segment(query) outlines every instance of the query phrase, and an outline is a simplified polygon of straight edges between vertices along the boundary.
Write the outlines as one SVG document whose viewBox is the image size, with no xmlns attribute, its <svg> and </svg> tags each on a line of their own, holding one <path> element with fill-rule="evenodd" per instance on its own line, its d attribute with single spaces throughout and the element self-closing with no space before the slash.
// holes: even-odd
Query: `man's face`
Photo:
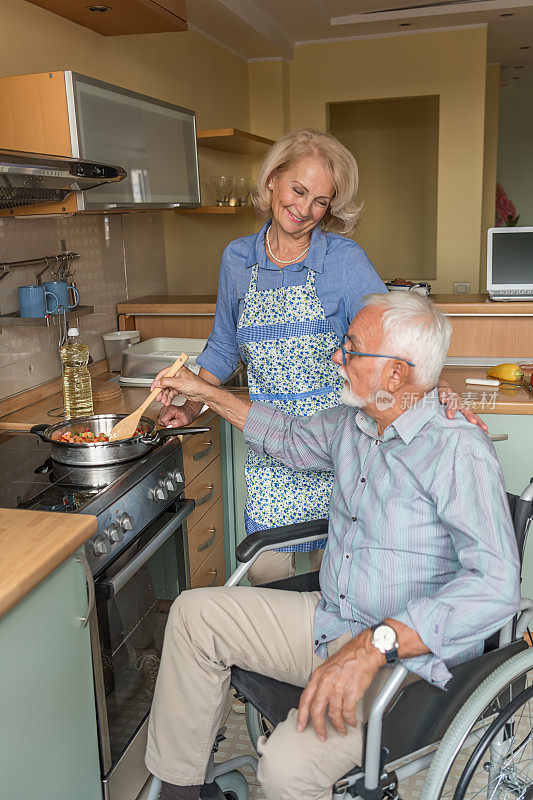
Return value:
<svg viewBox="0 0 533 800">
<path fill-rule="evenodd" d="M 333 356 L 333 360 L 339 367 L 339 374 L 346 380 L 341 395 L 341 402 L 348 405 L 364 408 L 376 404 L 376 397 L 380 393 L 382 374 L 387 360 L 365 356 L 347 355 L 346 360 L 346 365 L 343 364 L 343 355 L 340 347 Z M 348 332 L 349 339 L 345 346 L 347 350 L 354 350 L 362 352 L 379 353 L 383 336 L 381 325 L 382 311 L 373 306 L 366 306 L 358 313 L 350 325 Z"/>
</svg>

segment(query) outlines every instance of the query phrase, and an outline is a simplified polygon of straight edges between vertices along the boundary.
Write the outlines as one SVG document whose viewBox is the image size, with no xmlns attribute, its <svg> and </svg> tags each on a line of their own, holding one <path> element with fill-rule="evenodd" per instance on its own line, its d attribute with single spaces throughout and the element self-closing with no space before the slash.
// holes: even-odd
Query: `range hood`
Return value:
<svg viewBox="0 0 533 800">
<path fill-rule="evenodd" d="M 0 209 L 8 209 L 48 202 L 61 202 L 74 191 L 84 191 L 106 183 L 118 182 L 126 178 L 127 172 L 120 167 L 80 159 L 0 149 Z"/>
</svg>

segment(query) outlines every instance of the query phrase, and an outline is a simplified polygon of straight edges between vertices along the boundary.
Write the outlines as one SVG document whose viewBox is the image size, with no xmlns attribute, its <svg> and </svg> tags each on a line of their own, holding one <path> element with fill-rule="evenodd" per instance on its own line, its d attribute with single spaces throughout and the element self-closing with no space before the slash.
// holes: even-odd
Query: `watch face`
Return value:
<svg viewBox="0 0 533 800">
<path fill-rule="evenodd" d="M 372 644 L 378 648 L 382 653 L 397 648 L 396 634 L 394 630 L 389 626 L 384 624 L 379 626 L 373 631 Z"/>
</svg>

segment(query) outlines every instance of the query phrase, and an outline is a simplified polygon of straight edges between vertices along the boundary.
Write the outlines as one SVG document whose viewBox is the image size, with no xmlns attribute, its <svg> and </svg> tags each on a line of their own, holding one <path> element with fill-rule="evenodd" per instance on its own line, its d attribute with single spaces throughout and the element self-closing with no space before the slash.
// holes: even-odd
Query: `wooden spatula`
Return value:
<svg viewBox="0 0 533 800">
<path fill-rule="evenodd" d="M 149 395 L 139 408 L 117 423 L 112 429 L 109 434 L 109 441 L 125 439 L 133 436 L 143 413 L 154 400 L 161 391 L 161 388 L 155 388 Z M 185 363 L 188 359 L 188 355 L 183 352 L 166 372 L 166 377 L 174 377 L 179 370 Z"/>
</svg>

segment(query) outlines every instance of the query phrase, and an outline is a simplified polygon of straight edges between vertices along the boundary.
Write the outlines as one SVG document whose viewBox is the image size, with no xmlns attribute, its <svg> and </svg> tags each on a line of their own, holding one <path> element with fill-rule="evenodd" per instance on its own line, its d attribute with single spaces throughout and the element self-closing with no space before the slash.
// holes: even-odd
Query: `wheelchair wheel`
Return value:
<svg viewBox="0 0 533 800">
<path fill-rule="evenodd" d="M 518 800 L 530 800 L 533 796 L 533 648 L 518 654 L 503 664 L 480 685 L 457 715 L 444 736 L 426 777 L 420 800 L 437 800 L 442 797 L 451 800 Z"/>
<path fill-rule="evenodd" d="M 233 770 L 218 777 L 215 780 L 227 800 L 248 800 L 249 796 L 249 787 L 245 777 L 237 770 Z"/>
<path fill-rule="evenodd" d="M 249 736 L 256 752 L 257 752 L 257 741 L 261 736 L 265 736 L 268 738 L 274 729 L 274 728 L 266 718 L 250 703 L 246 701 L 245 710 L 246 724 Z"/>
</svg>

